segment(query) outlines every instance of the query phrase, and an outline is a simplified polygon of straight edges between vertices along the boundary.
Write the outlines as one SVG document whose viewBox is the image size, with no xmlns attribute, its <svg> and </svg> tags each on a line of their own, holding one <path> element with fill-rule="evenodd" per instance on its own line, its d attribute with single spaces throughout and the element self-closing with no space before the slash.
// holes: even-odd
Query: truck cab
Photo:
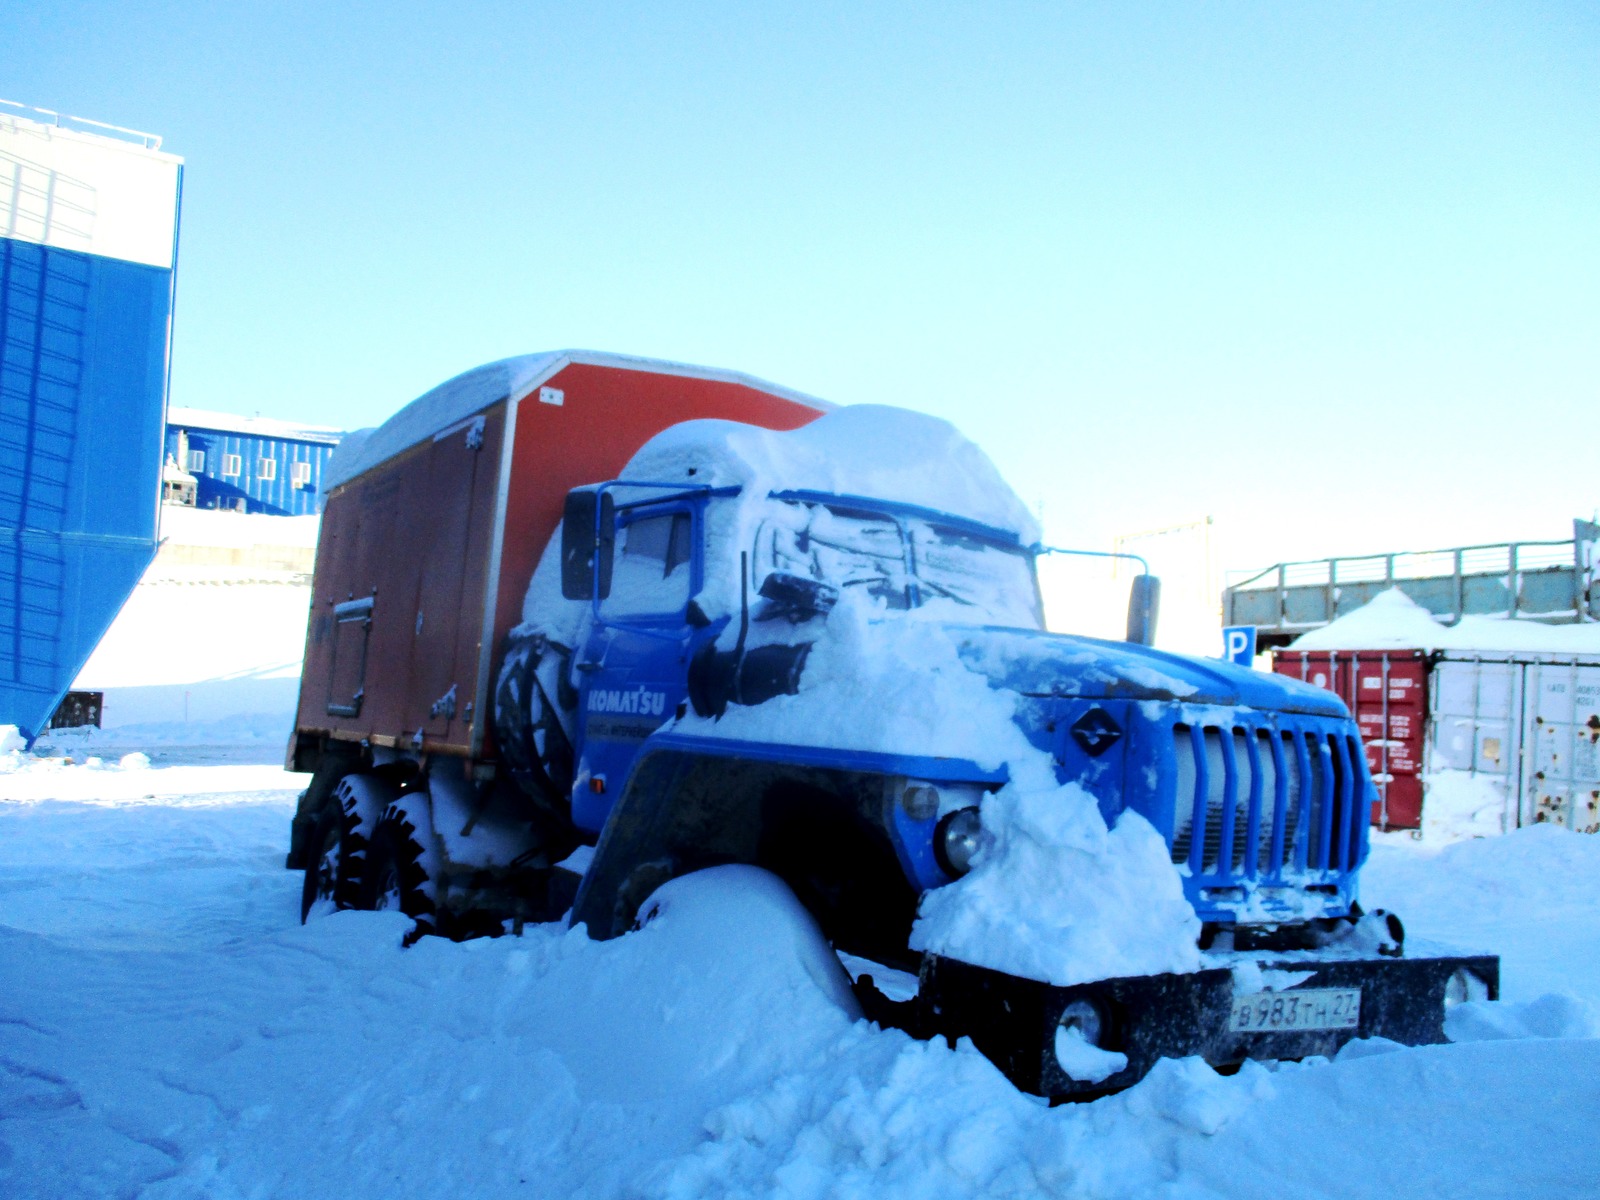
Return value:
<svg viewBox="0 0 1600 1200">
<path fill-rule="evenodd" d="M 1016 698 L 1016 720 L 1035 747 L 1051 755 L 1058 782 L 1077 781 L 1094 795 L 1108 825 L 1125 810 L 1137 811 L 1167 838 L 1189 902 L 1210 929 L 1345 917 L 1354 904 L 1372 790 L 1350 716 L 1327 692 L 1215 662 L 1202 662 L 1137 646 L 1046 632 L 1035 568 L 1041 546 L 1024 544 L 1018 532 L 892 499 L 795 489 L 750 494 L 744 488 L 633 483 L 623 478 L 570 496 L 562 548 L 564 595 L 588 605 L 575 654 L 573 820 L 588 835 L 599 838 L 646 751 L 817 767 L 830 756 L 799 727 L 782 727 L 758 744 L 714 729 L 731 707 L 752 708 L 798 692 L 809 656 L 839 603 L 867 609 L 869 622 L 934 621 L 951 635 L 967 665 Z M 854 823 L 882 835 L 912 896 L 964 875 L 982 833 L 975 816 L 985 795 L 1006 783 L 1006 770 L 965 759 L 859 745 L 832 754 L 855 777 L 877 777 L 882 802 Z M 728 592 L 706 597 L 708 576 L 741 581 L 737 608 Z M 635 914 L 614 897 L 609 932 L 628 928 Z M 626 857 L 660 862 L 662 855 L 634 846 Z M 594 920 L 597 900 L 586 894 L 580 908 Z M 708 537 L 708 530 L 739 530 L 747 537 Z"/>
</svg>

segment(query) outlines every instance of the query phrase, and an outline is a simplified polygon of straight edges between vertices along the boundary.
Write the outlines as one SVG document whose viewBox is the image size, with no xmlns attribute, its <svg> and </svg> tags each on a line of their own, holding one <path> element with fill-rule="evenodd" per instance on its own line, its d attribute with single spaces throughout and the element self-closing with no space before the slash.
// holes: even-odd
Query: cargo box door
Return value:
<svg viewBox="0 0 1600 1200">
<path fill-rule="evenodd" d="M 474 502 L 484 495 L 492 498 L 495 489 L 502 422 L 499 410 L 439 435 L 425 451 L 425 463 L 418 463 L 417 489 L 408 506 L 423 568 L 416 577 L 411 608 L 413 638 L 404 732 L 423 735 L 423 743 L 465 748 L 476 689 L 477 655 L 466 651 L 465 643 L 475 651 L 482 617 L 485 563 L 471 527 L 476 513 L 492 520 L 492 506 Z"/>
</svg>

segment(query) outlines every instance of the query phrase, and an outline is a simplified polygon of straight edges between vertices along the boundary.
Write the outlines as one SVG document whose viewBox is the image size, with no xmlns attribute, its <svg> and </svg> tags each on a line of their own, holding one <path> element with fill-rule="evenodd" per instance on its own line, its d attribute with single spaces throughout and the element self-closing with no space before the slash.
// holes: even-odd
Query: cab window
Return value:
<svg viewBox="0 0 1600 1200">
<path fill-rule="evenodd" d="M 681 613 L 693 593 L 692 562 L 693 515 L 688 511 L 655 509 L 631 513 L 625 510 L 619 514 L 617 550 L 609 597 L 602 603 L 602 616 L 612 619 Z"/>
</svg>

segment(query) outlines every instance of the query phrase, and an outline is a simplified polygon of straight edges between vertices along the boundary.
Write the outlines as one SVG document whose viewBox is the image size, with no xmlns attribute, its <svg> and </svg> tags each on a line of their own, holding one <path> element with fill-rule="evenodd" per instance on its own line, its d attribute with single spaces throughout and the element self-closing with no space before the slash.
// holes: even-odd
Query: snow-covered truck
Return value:
<svg viewBox="0 0 1600 1200">
<path fill-rule="evenodd" d="M 1298 681 L 1152 650 L 1142 586 L 1124 643 L 1047 633 L 1034 564 L 1045 549 L 1030 515 L 980 450 L 943 421 L 883 406 L 838 407 L 735 373 L 595 353 L 562 351 L 480 366 L 424 395 L 378 429 L 347 439 L 330 468 L 291 769 L 314 774 L 294 819 L 288 866 L 305 871 L 303 915 L 330 908 L 400 908 L 425 931 L 460 937 L 564 918 L 605 940 L 649 922 L 662 884 L 700 870 L 742 863 L 782 878 L 836 951 L 865 1015 L 923 1036 L 970 1037 L 1021 1089 L 1055 1098 L 1132 1084 L 1161 1056 L 1202 1055 L 1214 1065 L 1331 1053 L 1353 1036 L 1439 1042 L 1447 1006 L 1497 994 L 1498 959 L 1406 947 L 1398 920 L 1356 901 L 1373 790 L 1354 722 L 1336 696 Z"/>
</svg>

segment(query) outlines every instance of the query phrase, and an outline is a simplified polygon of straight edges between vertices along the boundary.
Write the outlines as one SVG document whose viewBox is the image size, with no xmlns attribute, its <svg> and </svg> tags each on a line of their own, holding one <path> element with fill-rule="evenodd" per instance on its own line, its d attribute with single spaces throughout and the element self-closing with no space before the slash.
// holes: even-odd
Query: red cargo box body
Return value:
<svg viewBox="0 0 1600 1200">
<path fill-rule="evenodd" d="M 1372 812 L 1372 823 L 1383 829 L 1420 829 L 1423 794 L 1421 776 L 1427 713 L 1427 685 L 1429 669 L 1426 652 L 1419 650 L 1282 650 L 1273 652 L 1274 672 L 1302 679 L 1334 692 L 1348 705 L 1359 726 L 1368 764 L 1380 797 Z"/>
<path fill-rule="evenodd" d="M 645 441 L 669 426 L 695 418 L 721 418 L 777 429 L 798 428 L 819 416 L 829 405 L 735 373 L 586 352 L 561 352 L 477 368 L 421 398 L 360 443 L 352 443 L 351 468 L 329 491 L 322 521 L 291 767 L 305 743 L 324 736 L 482 759 L 492 757 L 490 696 L 507 631 L 521 621 L 524 594 L 541 554 L 559 523 L 569 489 L 614 478 Z"/>
</svg>

